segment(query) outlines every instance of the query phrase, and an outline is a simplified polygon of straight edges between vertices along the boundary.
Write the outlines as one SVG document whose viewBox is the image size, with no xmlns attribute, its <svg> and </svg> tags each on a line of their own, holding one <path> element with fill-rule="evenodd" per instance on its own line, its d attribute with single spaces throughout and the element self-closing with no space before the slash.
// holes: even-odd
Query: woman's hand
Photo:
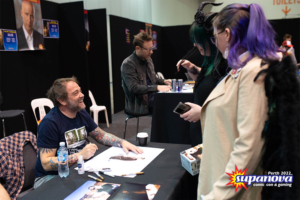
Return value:
<svg viewBox="0 0 300 200">
<path fill-rule="evenodd" d="M 199 121 L 200 119 L 200 115 L 202 107 L 196 104 L 187 102 L 188 103 L 184 103 L 190 106 L 192 108 L 187 112 L 185 113 L 180 115 L 180 117 L 187 121 L 191 122 L 195 122 L 194 123 Z"/>
<path fill-rule="evenodd" d="M 189 61 L 187 60 L 182 59 L 180 60 L 179 60 L 176 66 L 177 66 L 177 70 L 180 71 L 180 66 L 181 66 L 188 70 L 188 71 L 192 69 L 195 65 Z"/>
</svg>

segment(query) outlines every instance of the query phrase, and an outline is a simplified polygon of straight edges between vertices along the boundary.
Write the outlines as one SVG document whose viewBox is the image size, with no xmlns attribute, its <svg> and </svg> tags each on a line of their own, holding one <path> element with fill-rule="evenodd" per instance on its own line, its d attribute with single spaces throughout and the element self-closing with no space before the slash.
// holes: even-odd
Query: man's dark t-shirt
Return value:
<svg viewBox="0 0 300 200">
<path fill-rule="evenodd" d="M 97 128 L 97 125 L 85 109 L 77 113 L 75 118 L 73 119 L 67 117 L 57 108 L 59 107 L 54 107 L 43 119 L 40 124 L 38 128 L 38 135 L 37 144 L 38 148 L 59 149 L 59 142 L 65 142 L 65 143 L 70 155 L 78 152 L 85 147 L 86 143 L 87 133 L 91 132 Z M 36 178 L 47 175 L 57 175 L 59 171 L 45 171 L 42 166 L 39 152 L 35 168 L 35 176 Z"/>
</svg>

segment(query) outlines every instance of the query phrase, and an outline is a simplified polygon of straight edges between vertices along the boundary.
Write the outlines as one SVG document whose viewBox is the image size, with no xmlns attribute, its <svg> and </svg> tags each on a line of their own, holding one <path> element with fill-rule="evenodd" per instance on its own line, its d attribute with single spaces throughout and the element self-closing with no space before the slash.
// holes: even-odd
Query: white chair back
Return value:
<svg viewBox="0 0 300 200">
<path fill-rule="evenodd" d="M 40 120 L 41 120 L 45 117 L 46 113 L 44 107 L 45 106 L 49 107 L 50 109 L 54 107 L 54 105 L 52 101 L 50 99 L 46 98 L 38 98 L 40 99 L 36 99 L 32 100 L 31 105 L 36 121 L 39 126 L 38 120 L 36 116 L 35 110 L 38 106 L 39 110 Z"/>
<path fill-rule="evenodd" d="M 157 76 L 156 74 L 157 78 L 161 79 L 165 79 L 162 73 L 161 72 L 157 72 Z"/>
<path fill-rule="evenodd" d="M 91 100 L 93 106 L 97 106 L 97 105 L 93 96 L 93 95 L 89 89 L 89 96 Z"/>
<path fill-rule="evenodd" d="M 90 108 L 90 115 L 92 111 L 93 113 L 93 117 L 96 124 L 98 125 L 98 115 L 99 111 L 103 111 L 105 112 L 105 116 L 107 125 L 107 127 L 109 127 L 109 123 L 107 113 L 106 107 L 104 106 L 99 106 L 97 105 L 93 95 L 91 91 L 89 89 L 89 96 L 91 100 L 92 104 L 92 106 Z"/>
</svg>

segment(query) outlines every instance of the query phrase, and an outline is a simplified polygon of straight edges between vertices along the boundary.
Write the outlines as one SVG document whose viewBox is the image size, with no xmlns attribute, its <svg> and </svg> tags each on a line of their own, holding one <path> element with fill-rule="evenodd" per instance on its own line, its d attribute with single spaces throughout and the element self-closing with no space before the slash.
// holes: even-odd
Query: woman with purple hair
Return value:
<svg viewBox="0 0 300 200">
<path fill-rule="evenodd" d="M 299 118 L 300 111 L 299 107 L 300 89 L 297 74 L 297 69 L 290 57 L 282 57 L 274 40 L 275 32 L 265 17 L 262 8 L 257 4 L 230 4 L 220 11 L 213 23 L 215 36 L 211 38 L 223 56 L 228 61 L 228 65 L 231 69 L 230 73 L 219 83 L 206 100 L 201 111 L 201 121 L 203 136 L 203 151 L 200 169 L 198 192 L 198 199 L 208 200 L 241 199 L 299 199 L 299 175 L 298 171 L 299 165 Z M 293 175 L 293 187 L 263 187 L 237 183 L 231 179 L 237 170 L 246 175 L 267 175 L 268 171 L 273 172 L 290 171 Z"/>
</svg>

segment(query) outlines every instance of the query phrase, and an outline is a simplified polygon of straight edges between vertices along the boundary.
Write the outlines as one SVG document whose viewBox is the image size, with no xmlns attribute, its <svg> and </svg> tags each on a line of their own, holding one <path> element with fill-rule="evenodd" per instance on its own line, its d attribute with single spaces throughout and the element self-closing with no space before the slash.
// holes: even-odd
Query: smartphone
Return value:
<svg viewBox="0 0 300 200">
<path fill-rule="evenodd" d="M 179 102 L 179 103 L 175 108 L 173 111 L 175 113 L 179 114 L 183 114 L 190 110 L 192 108 L 190 106 L 181 102 Z"/>
</svg>

